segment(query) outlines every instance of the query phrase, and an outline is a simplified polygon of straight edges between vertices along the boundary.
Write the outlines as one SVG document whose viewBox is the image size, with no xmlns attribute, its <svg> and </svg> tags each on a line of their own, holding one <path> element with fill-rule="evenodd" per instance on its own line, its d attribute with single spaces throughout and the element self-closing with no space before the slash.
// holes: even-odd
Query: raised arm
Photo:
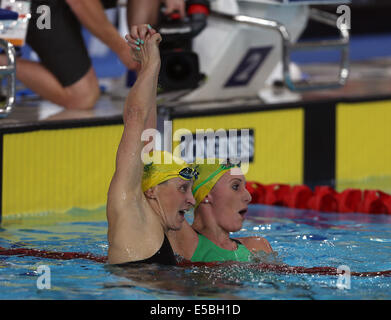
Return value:
<svg viewBox="0 0 391 320">
<path fill-rule="evenodd" d="M 116 169 L 110 187 L 108 195 L 108 215 L 113 209 L 122 211 L 129 203 L 129 201 L 140 200 L 141 194 L 141 183 L 143 168 L 143 164 L 141 160 L 141 153 L 143 146 L 141 139 L 142 132 L 150 125 L 151 118 L 156 112 L 156 97 L 158 76 L 160 68 L 160 55 L 158 47 L 161 40 L 161 36 L 152 29 L 148 29 L 147 25 L 135 26 L 131 28 L 131 35 L 127 36 L 127 40 L 132 50 L 135 59 L 139 61 L 141 66 L 136 82 L 130 91 L 126 100 L 123 113 L 124 129 L 122 137 L 118 148 L 116 160 Z M 136 38 L 142 39 L 144 44 L 136 44 Z"/>
<path fill-rule="evenodd" d="M 156 102 L 157 84 L 160 65 L 160 55 L 158 46 L 162 38 L 152 29 L 148 29 L 146 25 L 132 27 L 130 36 L 126 37 L 135 59 L 139 61 L 141 66 L 136 82 L 130 91 L 126 100 L 123 113 L 124 131 L 117 151 L 115 172 L 109 188 L 107 204 L 108 234 L 109 247 L 108 254 L 109 263 L 119 263 L 130 260 L 136 260 L 139 255 L 142 259 L 146 249 L 139 245 L 139 251 L 130 252 L 130 247 L 138 241 L 150 226 L 145 216 L 145 205 L 141 185 L 142 181 L 143 165 L 141 154 L 144 144 L 141 139 L 142 132 L 148 125 L 151 114 L 156 113 Z M 137 44 L 136 39 L 143 39 L 143 44 Z M 151 249 L 149 246 L 147 251 Z"/>
</svg>

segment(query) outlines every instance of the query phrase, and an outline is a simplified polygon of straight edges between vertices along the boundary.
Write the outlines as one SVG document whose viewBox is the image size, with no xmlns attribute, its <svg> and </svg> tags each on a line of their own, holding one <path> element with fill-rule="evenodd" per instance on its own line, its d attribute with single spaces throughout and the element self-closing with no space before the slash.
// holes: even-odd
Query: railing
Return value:
<svg viewBox="0 0 391 320">
<path fill-rule="evenodd" d="M 233 15 L 212 11 L 211 14 L 212 16 L 237 22 L 269 29 L 276 31 L 280 35 L 282 43 L 282 54 L 283 76 L 283 80 L 285 84 L 290 90 L 299 92 L 312 90 L 337 88 L 343 86 L 347 81 L 349 74 L 349 31 L 341 28 L 337 28 L 337 16 L 318 10 L 310 9 L 310 18 L 327 25 L 332 26 L 339 30 L 340 34 L 340 38 L 335 40 L 328 40 L 311 42 L 297 43 L 293 43 L 286 27 L 282 24 L 276 21 L 242 15 Z M 309 80 L 305 82 L 293 81 L 290 72 L 289 66 L 291 62 L 290 55 L 293 51 L 314 50 L 319 50 L 319 48 L 328 49 L 338 49 L 342 51 L 338 76 L 338 81 L 313 81 Z"/>
<path fill-rule="evenodd" d="M 4 39 L 0 39 L 0 48 L 4 50 L 7 58 L 7 64 L 4 66 L 0 66 L 0 80 L 2 81 L 5 76 L 6 80 L 7 78 L 6 91 L 1 93 L 5 95 L 5 100 L 4 104 L 0 108 L 0 117 L 5 117 L 9 115 L 12 111 L 15 99 L 15 87 L 16 75 L 15 54 L 15 50 L 13 45 Z"/>
</svg>

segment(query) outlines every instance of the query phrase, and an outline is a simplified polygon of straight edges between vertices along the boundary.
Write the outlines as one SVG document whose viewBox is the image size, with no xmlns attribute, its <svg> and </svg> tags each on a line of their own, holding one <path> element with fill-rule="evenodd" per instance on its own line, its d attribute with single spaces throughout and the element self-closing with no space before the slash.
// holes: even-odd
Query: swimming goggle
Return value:
<svg viewBox="0 0 391 320">
<path fill-rule="evenodd" d="M 178 174 L 180 177 L 186 180 L 192 180 L 194 177 L 194 180 L 198 179 L 199 172 L 194 168 L 188 167 L 181 169 L 180 172 Z"/>
<path fill-rule="evenodd" d="M 239 167 L 239 169 L 241 165 L 241 161 L 240 161 L 237 163 L 233 163 L 229 160 L 231 159 L 227 159 L 227 163 L 226 164 L 222 164 L 221 163 L 220 168 L 224 170 L 229 169 L 235 167 Z"/>
</svg>

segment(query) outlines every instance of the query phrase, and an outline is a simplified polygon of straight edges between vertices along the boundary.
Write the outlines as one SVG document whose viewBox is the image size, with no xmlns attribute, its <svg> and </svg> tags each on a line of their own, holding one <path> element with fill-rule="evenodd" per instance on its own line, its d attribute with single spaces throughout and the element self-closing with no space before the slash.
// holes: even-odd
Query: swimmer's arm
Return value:
<svg viewBox="0 0 391 320">
<path fill-rule="evenodd" d="M 152 109 L 156 108 L 156 98 L 157 76 L 160 68 L 160 64 L 152 64 L 142 70 L 139 75 L 127 98 L 124 110 L 124 131 L 118 148 L 116 160 L 116 169 L 108 191 L 107 210 L 109 248 L 108 253 L 109 263 L 117 263 L 129 260 L 129 256 L 127 244 L 135 242 L 135 239 L 140 239 L 145 229 L 145 221 L 142 215 L 143 210 L 141 209 L 142 197 L 141 183 L 143 168 L 143 164 L 141 160 L 141 155 L 143 144 L 141 140 L 141 134 L 145 127 Z"/>
<path fill-rule="evenodd" d="M 142 65 L 136 81 L 129 93 L 125 103 L 123 115 L 124 129 L 117 153 L 115 172 L 109 188 L 107 204 L 108 235 L 109 247 L 108 254 L 110 263 L 117 263 L 121 261 L 129 261 L 129 255 L 133 259 L 138 253 L 132 251 L 132 246 L 142 239 L 149 228 L 148 221 L 144 214 L 144 197 L 141 189 L 143 166 L 141 155 L 144 146 L 141 139 L 142 133 L 149 121 L 151 113 L 156 112 L 156 101 L 157 83 L 160 66 L 160 56 L 158 46 L 162 38 L 153 29 L 145 39 L 145 44 L 139 51 L 137 57 Z M 145 31 L 146 26 L 132 26 L 132 32 Z"/>
<path fill-rule="evenodd" d="M 129 199 L 128 194 L 136 195 L 139 200 L 141 196 L 141 183 L 143 168 L 143 164 L 141 160 L 141 154 L 143 146 L 141 139 L 141 135 L 147 124 L 151 119 L 151 114 L 156 113 L 156 103 L 157 81 L 160 68 L 160 60 L 155 61 L 151 61 L 146 65 L 143 66 L 139 74 L 136 82 L 130 91 L 126 100 L 123 116 L 124 122 L 124 129 L 117 153 L 115 174 L 111 183 L 108 196 L 108 205 L 111 204 L 119 206 L 123 205 L 126 206 L 129 201 L 134 202 L 134 196 Z M 114 197 L 115 201 L 110 201 Z"/>
<path fill-rule="evenodd" d="M 266 253 L 270 253 L 274 252 L 270 244 L 265 238 L 261 237 L 247 237 L 245 238 L 237 238 L 248 250 L 254 253 L 256 252 L 263 251 Z"/>
</svg>

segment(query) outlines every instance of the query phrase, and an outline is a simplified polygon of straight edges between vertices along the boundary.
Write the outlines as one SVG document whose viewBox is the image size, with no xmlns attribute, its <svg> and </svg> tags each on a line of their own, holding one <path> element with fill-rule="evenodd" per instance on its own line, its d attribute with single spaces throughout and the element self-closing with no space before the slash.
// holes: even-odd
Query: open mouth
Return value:
<svg viewBox="0 0 391 320">
<path fill-rule="evenodd" d="M 187 211 L 185 210 L 180 210 L 179 213 L 181 216 L 184 216 Z"/>
<path fill-rule="evenodd" d="M 243 209 L 238 212 L 243 218 L 247 212 L 247 208 Z"/>
</svg>

